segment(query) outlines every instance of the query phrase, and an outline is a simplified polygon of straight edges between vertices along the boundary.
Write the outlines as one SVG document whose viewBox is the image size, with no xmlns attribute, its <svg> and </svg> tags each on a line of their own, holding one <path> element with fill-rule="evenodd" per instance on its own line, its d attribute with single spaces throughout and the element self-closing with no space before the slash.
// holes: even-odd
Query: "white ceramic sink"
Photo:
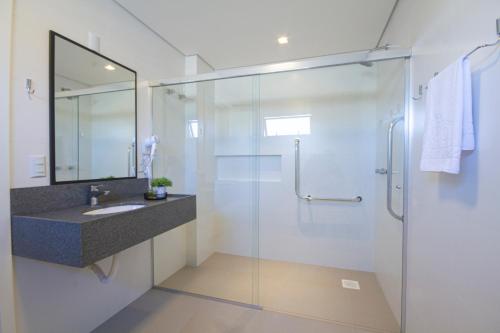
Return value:
<svg viewBox="0 0 500 333">
<path fill-rule="evenodd" d="M 135 205 L 125 205 L 113 206 L 94 210 L 83 213 L 83 215 L 99 215 L 116 213 L 129 211 L 138 209 L 143 207 L 146 205 L 137 204 Z"/>
</svg>

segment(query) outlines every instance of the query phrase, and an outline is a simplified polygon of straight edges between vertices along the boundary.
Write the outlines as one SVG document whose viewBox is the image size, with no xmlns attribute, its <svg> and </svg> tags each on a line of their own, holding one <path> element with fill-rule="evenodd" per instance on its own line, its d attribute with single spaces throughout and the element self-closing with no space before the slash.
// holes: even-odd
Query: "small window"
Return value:
<svg viewBox="0 0 500 333">
<path fill-rule="evenodd" d="M 297 135 L 308 135 L 311 133 L 310 126 L 311 115 L 298 115 L 294 116 L 270 117 L 265 117 L 265 136 L 274 136 Z"/>
<path fill-rule="evenodd" d="M 198 120 L 188 120 L 187 133 L 189 138 L 198 138 Z"/>
</svg>

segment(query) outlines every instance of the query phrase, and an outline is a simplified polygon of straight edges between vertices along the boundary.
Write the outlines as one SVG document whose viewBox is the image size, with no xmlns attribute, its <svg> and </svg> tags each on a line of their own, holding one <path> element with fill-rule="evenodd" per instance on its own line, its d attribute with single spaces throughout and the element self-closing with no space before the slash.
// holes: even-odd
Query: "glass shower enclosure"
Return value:
<svg viewBox="0 0 500 333">
<path fill-rule="evenodd" d="M 153 133 L 161 137 L 154 169 L 154 175 L 173 179 L 172 193 L 188 193 L 197 195 L 197 220 L 156 237 L 154 241 L 154 281 L 157 288 L 204 296 L 298 316 L 332 322 L 377 332 L 401 332 L 403 285 L 405 176 L 407 87 L 408 69 L 406 57 L 392 59 L 207 80 L 153 87 Z"/>
<path fill-rule="evenodd" d="M 67 88 L 56 93 L 54 106 L 55 118 L 55 149 L 56 153 L 55 168 L 57 182 L 76 181 L 114 177 L 133 177 L 135 173 L 135 118 L 134 110 L 129 106 L 135 104 L 135 90 L 131 89 L 105 91 L 101 86 L 102 91 L 93 93 L 85 90 L 76 88 L 72 90 Z M 108 149 L 111 141 L 116 149 Z M 106 160 L 106 164 L 101 163 Z"/>
</svg>

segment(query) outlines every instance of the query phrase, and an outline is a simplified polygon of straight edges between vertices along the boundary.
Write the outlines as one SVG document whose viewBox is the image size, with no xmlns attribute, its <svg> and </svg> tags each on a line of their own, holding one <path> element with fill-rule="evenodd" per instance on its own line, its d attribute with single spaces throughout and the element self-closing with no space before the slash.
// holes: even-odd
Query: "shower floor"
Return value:
<svg viewBox="0 0 500 333">
<path fill-rule="evenodd" d="M 248 304 L 257 304 L 268 310 L 314 319 L 344 324 L 385 333 L 396 333 L 400 331 L 399 326 L 379 286 L 374 273 L 271 260 L 255 260 L 251 258 L 220 253 L 215 253 L 197 267 L 186 266 L 161 283 L 158 287 L 218 298 Z M 342 288 L 342 279 L 359 281 L 360 290 Z M 253 282 L 257 266 L 260 278 L 257 286 Z"/>
</svg>

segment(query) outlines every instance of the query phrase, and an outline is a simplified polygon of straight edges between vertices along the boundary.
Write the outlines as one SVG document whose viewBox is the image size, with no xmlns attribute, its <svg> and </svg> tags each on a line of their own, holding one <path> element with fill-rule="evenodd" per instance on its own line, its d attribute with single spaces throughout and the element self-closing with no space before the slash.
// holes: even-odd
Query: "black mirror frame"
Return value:
<svg viewBox="0 0 500 333">
<path fill-rule="evenodd" d="M 113 60 L 60 34 L 50 30 L 49 33 L 49 117 L 50 169 L 50 184 L 54 185 L 91 182 L 102 181 L 108 181 L 126 179 L 137 179 L 138 168 L 137 147 L 137 75 L 136 71 Z M 122 67 L 130 71 L 134 74 L 135 92 L 135 111 L 134 115 L 135 119 L 135 140 L 136 144 L 135 155 L 135 175 L 132 177 L 120 177 L 109 179 L 88 179 L 82 180 L 60 181 L 56 181 L 55 158 L 55 87 L 55 38 L 57 37 L 63 39 L 81 48 Z"/>
</svg>

